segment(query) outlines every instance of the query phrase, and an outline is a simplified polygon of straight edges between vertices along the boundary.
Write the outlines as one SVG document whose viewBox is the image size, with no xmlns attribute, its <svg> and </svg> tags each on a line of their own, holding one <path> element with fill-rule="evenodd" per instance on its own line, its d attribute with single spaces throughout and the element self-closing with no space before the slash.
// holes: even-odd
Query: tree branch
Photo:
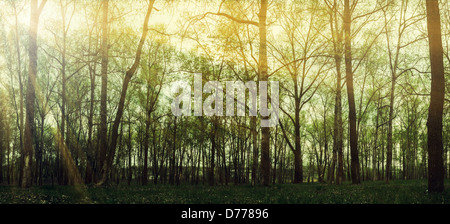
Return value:
<svg viewBox="0 0 450 224">
<path fill-rule="evenodd" d="M 39 6 L 38 13 L 38 15 L 40 15 L 47 1 L 48 0 L 43 0 Z"/>
<path fill-rule="evenodd" d="M 222 16 L 239 23 L 246 24 L 254 25 L 255 26 L 259 26 L 259 23 L 254 21 L 239 19 L 232 16 L 228 14 L 219 12 L 215 13 L 211 12 L 206 12 L 208 13 L 203 14 L 203 18 L 204 17 L 208 15 L 213 15 Z"/>
</svg>

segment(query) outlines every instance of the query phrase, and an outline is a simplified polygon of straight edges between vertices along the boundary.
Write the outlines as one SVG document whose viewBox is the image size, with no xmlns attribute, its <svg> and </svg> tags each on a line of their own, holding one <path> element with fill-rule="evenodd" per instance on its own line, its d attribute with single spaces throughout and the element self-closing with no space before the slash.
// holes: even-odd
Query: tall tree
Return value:
<svg viewBox="0 0 450 224">
<path fill-rule="evenodd" d="M 140 63 L 141 56 L 142 50 L 148 31 L 148 24 L 155 0 L 151 0 L 148 5 L 148 7 L 143 26 L 142 34 L 136 51 L 135 58 L 134 62 L 130 68 L 126 71 L 122 86 L 122 88 L 117 111 L 116 115 L 111 132 L 111 144 L 108 148 L 107 156 L 105 162 L 101 168 L 101 180 L 97 183 L 100 185 L 107 183 L 109 174 L 111 170 L 113 160 L 115 155 L 115 151 L 117 143 L 119 125 L 123 114 L 128 85 L 131 79 L 135 73 Z"/>
<path fill-rule="evenodd" d="M 443 109 L 445 93 L 445 83 L 443 57 L 443 52 L 441 32 L 441 25 L 439 7 L 439 0 L 427 0 L 426 3 L 427 21 L 427 25 L 429 44 L 429 48 L 431 68 L 431 91 L 430 104 L 427 123 L 428 133 L 428 192 L 444 192 L 444 177 L 443 154 L 443 148 L 442 133 L 443 127 L 442 123 L 443 119 Z"/>
<path fill-rule="evenodd" d="M 97 175 L 98 181 L 104 174 L 105 176 L 103 167 L 105 166 L 108 147 L 108 137 L 107 130 L 108 132 L 107 121 L 107 93 L 108 71 L 108 10 L 109 0 L 102 0 L 102 18 L 101 27 L 102 31 L 101 52 L 101 85 L 100 108 L 100 121 L 99 140 L 100 138 L 99 146 L 99 150 L 97 159 L 98 164 L 96 168 L 97 170 Z"/>
<path fill-rule="evenodd" d="M 335 95 L 334 114 L 333 137 L 333 146 L 332 163 L 330 167 L 330 180 L 331 182 L 335 181 L 336 185 L 342 183 L 344 175 L 343 152 L 343 144 L 342 101 L 342 76 L 341 67 L 343 51 L 343 30 L 339 23 L 339 18 L 342 17 L 338 15 L 338 5 L 336 0 L 334 0 L 333 3 L 325 1 L 329 9 L 330 25 L 330 29 L 332 38 L 334 58 L 336 70 L 336 84 Z M 334 174 L 337 166 L 336 177 L 334 181 Z"/>
<path fill-rule="evenodd" d="M 356 124 L 356 111 L 354 95 L 353 77 L 352 56 L 352 51 L 351 44 L 352 40 L 351 33 L 351 12 L 349 0 L 345 0 L 344 3 L 344 44 L 345 60 L 346 82 L 347 91 L 349 108 L 349 130 L 350 138 L 349 142 L 350 146 L 351 162 L 351 176 L 353 184 L 360 184 L 360 169 L 358 151 L 358 144 Z"/>
<path fill-rule="evenodd" d="M 259 46 L 259 81 L 268 81 L 268 76 L 267 53 L 267 26 L 266 22 L 267 18 L 267 10 L 268 4 L 267 0 L 261 0 L 260 4 L 259 21 L 258 25 L 259 29 L 259 35 L 260 41 Z M 267 187 L 270 183 L 270 170 L 271 166 L 270 157 L 270 127 L 265 127 L 261 126 L 261 166 L 263 178 L 262 184 Z M 263 116 L 260 118 L 263 120 L 269 120 L 269 117 Z M 267 108 L 267 104 L 265 107 Z"/>
<path fill-rule="evenodd" d="M 389 64 L 389 68 L 391 75 L 391 85 L 389 101 L 388 133 L 387 140 L 387 145 L 386 178 L 386 182 L 390 181 L 392 174 L 392 160 L 393 138 L 393 131 L 394 109 L 395 97 L 396 83 L 399 77 L 411 69 L 411 67 L 399 72 L 401 63 L 401 51 L 408 46 L 424 38 L 420 37 L 414 38 L 407 42 L 405 42 L 405 37 L 408 33 L 408 28 L 412 27 L 416 23 L 422 21 L 423 17 L 421 13 L 417 13 L 418 10 L 409 4 L 409 1 L 401 0 L 400 7 L 398 13 L 396 11 L 394 16 L 390 18 L 387 17 L 387 10 L 383 10 L 385 23 L 385 30 Z M 393 21 L 398 22 L 396 32 L 393 32 L 390 28 L 390 22 L 392 18 L 399 18 Z"/>
<path fill-rule="evenodd" d="M 37 72 L 37 37 L 39 18 L 42 11 L 47 1 L 48 0 L 43 0 L 38 6 L 38 0 L 31 0 L 30 23 L 28 38 L 29 43 L 28 52 L 29 57 L 28 78 L 26 97 L 26 116 L 24 137 L 24 141 L 23 162 L 24 160 L 23 173 L 21 183 L 21 187 L 26 188 L 32 186 L 32 173 L 31 175 L 32 167 L 33 145 L 33 137 L 35 133 L 34 116 L 35 111 L 34 109 L 34 105 L 36 97 L 35 89 Z"/>
<path fill-rule="evenodd" d="M 96 25 L 99 18 L 99 15 L 90 16 L 89 12 L 85 6 L 85 12 L 86 24 L 88 28 L 88 37 L 87 52 L 89 52 L 88 62 L 88 66 L 90 79 L 90 99 L 88 121 L 88 131 L 87 150 L 86 157 L 87 155 L 85 178 L 85 184 L 93 183 L 95 174 L 94 172 L 96 156 L 97 151 L 95 145 L 93 138 L 94 120 L 94 115 L 95 111 L 94 108 L 96 100 L 95 94 L 96 84 L 96 70 L 98 62 L 98 47 L 99 31 L 96 31 Z M 93 21 L 91 26 L 89 23 L 92 19 L 94 16 Z"/>
<path fill-rule="evenodd" d="M 149 50 L 149 55 L 145 72 L 146 92 L 146 97 L 145 104 L 144 108 L 146 112 L 145 123 L 145 136 L 143 145 L 144 147 L 144 165 L 142 175 L 142 184 L 145 185 L 148 183 L 148 155 L 150 142 L 150 129 L 155 118 L 153 113 L 156 109 L 156 105 L 158 101 L 159 96 L 161 92 L 163 82 L 166 71 L 166 61 L 169 56 L 167 54 L 162 43 L 156 43 L 154 47 L 152 44 Z M 155 140 L 156 136 L 153 135 L 153 142 L 157 141 Z M 152 163 L 157 164 L 156 158 Z M 154 127 L 152 130 L 154 134 Z M 160 62 L 161 64 L 157 63 Z"/>
<path fill-rule="evenodd" d="M 320 86 L 324 79 L 320 76 L 326 69 L 327 61 L 321 61 L 327 42 L 321 39 L 321 31 L 326 24 L 320 22 L 321 16 L 319 9 L 314 5 L 318 2 L 302 2 L 303 6 L 291 6 L 285 5 L 289 8 L 279 11 L 285 11 L 281 18 L 283 31 L 288 38 L 287 44 L 290 48 L 285 52 L 281 50 L 283 47 L 273 48 L 279 53 L 274 55 L 290 75 L 293 85 L 284 89 L 294 101 L 294 117 L 291 116 L 288 110 L 282 106 L 279 107 L 289 118 L 293 125 L 294 131 L 294 138 L 293 145 L 290 137 L 286 133 L 284 126 L 279 122 L 283 135 L 289 146 L 294 154 L 294 183 L 303 183 L 303 165 L 300 128 L 303 122 L 300 117 L 300 114 L 305 105 L 311 100 Z M 306 15 L 298 13 L 303 11 Z"/>
<path fill-rule="evenodd" d="M 24 90 L 23 89 L 22 72 L 22 68 L 21 64 L 22 64 L 20 48 L 20 44 L 18 16 L 19 12 L 18 13 L 17 8 L 16 1 L 12 1 L 14 11 L 15 21 L 15 41 L 17 56 L 17 69 L 19 85 L 19 107 L 18 120 L 17 124 L 19 129 L 19 141 L 20 151 L 23 152 L 24 124 L 23 99 L 23 94 Z"/>
<path fill-rule="evenodd" d="M 260 0 L 259 5 L 258 22 L 253 21 L 251 20 L 241 19 L 220 11 L 221 7 L 224 2 L 223 0 L 221 4 L 217 13 L 212 12 L 208 12 L 202 15 L 202 18 L 208 15 L 213 15 L 225 17 L 233 21 L 238 23 L 252 25 L 258 28 L 259 43 L 258 74 L 257 81 L 268 81 L 269 76 L 268 72 L 267 55 L 267 18 L 268 0 Z M 261 127 L 261 168 L 263 179 L 262 185 L 267 186 L 270 184 L 270 171 L 271 167 L 270 154 L 270 127 Z M 260 120 L 269 120 L 267 116 L 262 116 Z"/>
</svg>

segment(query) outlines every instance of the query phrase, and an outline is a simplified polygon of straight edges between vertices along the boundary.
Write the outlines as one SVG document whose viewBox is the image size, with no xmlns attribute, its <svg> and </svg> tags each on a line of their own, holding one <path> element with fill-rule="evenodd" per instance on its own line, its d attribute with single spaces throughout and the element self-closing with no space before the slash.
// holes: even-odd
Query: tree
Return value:
<svg viewBox="0 0 450 224">
<path fill-rule="evenodd" d="M 443 148 L 442 133 L 443 127 L 442 123 L 443 119 L 443 109 L 445 93 L 445 80 L 444 75 L 443 52 L 441 32 L 441 26 L 438 0 L 427 0 L 426 3 L 427 21 L 427 25 L 429 44 L 429 48 L 431 68 L 431 89 L 430 104 L 427 123 L 428 135 L 428 192 L 444 192 L 444 178 L 443 155 Z"/>
<path fill-rule="evenodd" d="M 112 164 L 114 158 L 117 142 L 119 125 L 123 114 L 128 85 L 132 77 L 135 73 L 140 63 L 141 56 L 142 50 L 148 31 L 148 23 L 153 7 L 155 0 L 151 0 L 148 5 L 148 7 L 144 22 L 142 34 L 137 48 L 134 62 L 130 68 L 126 71 L 122 86 L 122 88 L 117 111 L 116 115 L 111 132 L 111 145 L 109 145 L 106 160 L 103 164 L 101 168 L 101 180 L 96 184 L 101 185 L 107 183 L 109 174 L 111 170 Z"/>
<path fill-rule="evenodd" d="M 356 125 L 356 111 L 354 95 L 353 76 L 352 58 L 351 45 L 351 13 L 349 0 L 344 0 L 344 33 L 345 45 L 344 49 L 345 55 L 345 59 L 346 83 L 348 99 L 349 109 L 349 132 L 351 156 L 351 175 L 353 184 L 360 184 L 360 169 L 358 151 L 358 143 Z"/>
<path fill-rule="evenodd" d="M 402 71 L 399 72 L 401 63 L 401 52 L 404 48 L 409 46 L 413 43 L 423 39 L 420 36 L 405 43 L 405 37 L 408 33 L 408 28 L 413 27 L 414 24 L 419 22 L 423 19 L 422 15 L 417 13 L 417 8 L 413 8 L 414 11 L 410 12 L 411 4 L 407 1 L 401 1 L 399 10 L 392 17 L 388 19 L 386 10 L 383 10 L 385 23 L 386 45 L 388 53 L 389 64 L 389 68 L 391 75 L 391 84 L 389 102 L 388 134 L 387 139 L 387 150 L 386 173 L 386 182 L 388 183 L 392 176 L 392 167 L 393 131 L 394 109 L 395 96 L 396 84 L 399 77 L 411 69 L 412 68 L 406 68 Z M 390 21 L 398 16 L 399 19 L 394 21 L 399 23 L 395 33 L 390 28 Z M 395 37 L 395 41 L 390 40 Z"/>
<path fill-rule="evenodd" d="M 359 166 L 358 143 L 357 122 L 355 100 L 355 93 L 353 85 L 353 76 L 360 66 L 362 61 L 367 55 L 372 46 L 381 33 L 376 34 L 374 39 L 368 42 L 361 54 L 356 57 L 361 60 L 353 66 L 354 57 L 352 51 L 352 42 L 356 35 L 363 30 L 363 27 L 373 20 L 371 16 L 380 10 L 386 7 L 388 3 L 381 7 L 377 1 L 375 4 L 375 8 L 367 12 L 355 15 L 355 12 L 359 1 L 344 1 L 344 9 L 343 13 L 339 11 L 339 6 L 338 1 L 332 1 L 327 0 L 326 3 L 328 10 L 330 24 L 331 38 L 333 45 L 333 57 L 335 61 L 336 71 L 336 90 L 335 106 L 334 137 L 333 150 L 334 148 L 331 170 L 334 174 L 334 168 L 337 164 L 338 168 L 336 178 L 336 183 L 341 183 L 343 176 L 343 169 L 344 165 L 343 152 L 342 104 L 341 91 L 343 87 L 341 81 L 341 63 L 344 56 L 345 70 L 345 76 L 344 81 L 346 85 L 349 110 L 349 143 L 352 156 L 352 171 L 353 175 L 352 182 L 359 183 Z M 363 19 L 358 25 L 357 21 Z M 342 18 L 342 23 L 339 22 Z"/>
<path fill-rule="evenodd" d="M 349 0 L 345 0 L 344 3 L 343 24 L 344 40 L 344 51 L 345 71 L 346 75 L 345 79 L 347 91 L 349 111 L 349 142 L 351 158 L 351 178 L 353 184 L 360 184 L 360 167 L 358 145 L 357 119 L 356 115 L 355 94 L 353 82 L 354 78 L 354 74 L 359 67 L 373 45 L 382 32 L 375 33 L 374 38 L 368 44 L 365 50 L 360 57 L 360 61 L 353 68 L 352 42 L 354 38 L 362 29 L 366 25 L 370 22 L 371 16 L 388 6 L 390 2 L 382 5 L 378 2 L 375 3 L 374 9 L 362 14 L 354 15 L 354 12 L 359 2 L 360 1 L 352 1 L 351 6 Z M 352 26 L 357 20 L 365 17 L 365 20 L 361 22 L 360 26 L 355 27 L 354 31 L 352 31 Z"/>
<path fill-rule="evenodd" d="M 19 129 L 19 139 L 20 151 L 23 152 L 23 148 L 24 141 L 23 143 L 24 135 L 24 122 L 23 101 L 23 95 L 24 89 L 23 91 L 22 70 L 22 63 L 20 50 L 19 31 L 18 17 L 18 13 L 16 3 L 15 1 L 12 1 L 13 6 L 14 10 L 15 24 L 15 41 L 17 56 L 17 72 L 19 84 L 19 107 L 18 120 L 17 124 Z"/>
<path fill-rule="evenodd" d="M 170 50 L 163 46 L 163 43 L 158 41 L 154 44 L 151 44 L 147 61 L 146 66 L 143 66 L 144 74 L 144 81 L 146 84 L 146 89 L 144 106 L 143 106 L 146 112 L 145 123 L 145 136 L 143 146 L 144 144 L 144 164 L 142 176 L 142 184 L 146 185 L 148 181 L 148 154 L 150 142 L 150 130 L 152 123 L 156 123 L 156 118 L 153 114 L 157 108 L 156 109 L 157 104 L 161 91 L 165 75 L 167 72 L 167 62 L 170 58 Z M 152 137 L 154 143 L 153 147 L 155 147 L 156 141 L 156 137 L 154 134 Z M 156 159 L 153 159 L 153 163 L 157 164 Z M 153 126 L 152 132 L 155 131 Z M 153 153 L 156 155 L 156 152 Z"/>
<path fill-rule="evenodd" d="M 267 53 L 267 26 L 266 22 L 267 12 L 267 0 L 261 0 L 261 6 L 259 14 L 259 24 L 258 22 L 260 42 L 259 46 L 259 81 L 268 81 L 268 76 Z M 267 187 L 270 183 L 270 170 L 271 166 L 270 161 L 270 127 L 261 127 L 261 166 L 263 177 L 263 185 Z M 269 116 L 262 116 L 261 119 L 264 120 L 269 120 Z M 267 104 L 265 107 L 267 108 Z"/>
<path fill-rule="evenodd" d="M 86 9 L 88 7 L 85 7 L 85 12 L 86 22 L 88 30 L 88 42 L 86 52 L 88 52 L 87 63 L 86 61 L 89 70 L 90 84 L 89 114 L 88 117 L 87 150 L 86 154 L 87 162 L 86 160 L 85 183 L 89 184 L 93 182 L 96 174 L 94 171 L 96 163 L 97 148 L 95 148 L 95 143 L 93 137 L 95 106 L 96 98 L 95 94 L 96 84 L 96 70 L 98 62 L 98 41 L 100 32 L 95 30 L 99 16 L 97 13 L 93 13 Z M 93 17 L 92 25 L 90 25 L 90 19 Z"/>
<path fill-rule="evenodd" d="M 338 5 L 336 0 L 332 3 L 325 1 L 327 5 L 329 13 L 330 30 L 332 39 L 333 47 L 333 57 L 335 62 L 336 72 L 336 85 L 335 94 L 334 113 L 333 136 L 333 146 L 332 163 L 330 167 L 330 180 L 331 182 L 335 181 L 336 184 L 341 184 L 343 180 L 344 175 L 343 152 L 343 134 L 342 111 L 342 76 L 341 67 L 343 51 L 343 29 L 339 27 Z M 334 174 L 337 165 L 336 179 L 334 181 Z"/>
<path fill-rule="evenodd" d="M 269 76 L 268 72 L 267 57 L 267 10 L 268 4 L 267 0 L 260 0 L 259 5 L 258 22 L 253 21 L 251 20 L 241 19 L 220 11 L 221 6 L 222 8 L 223 1 L 217 13 L 212 12 L 208 12 L 202 15 L 202 18 L 208 15 L 212 15 L 221 16 L 231 20 L 238 23 L 252 25 L 258 27 L 259 43 L 259 54 L 258 67 L 258 74 L 257 81 L 268 81 Z M 270 184 L 270 171 L 271 167 L 270 162 L 270 127 L 261 127 L 261 170 L 263 178 L 262 185 L 267 186 Z M 269 120 L 269 116 L 262 116 L 261 119 L 264 120 Z"/>
<path fill-rule="evenodd" d="M 72 162 L 67 160 L 63 155 L 69 155 L 72 147 L 70 143 L 71 134 L 73 136 L 69 127 L 69 115 L 67 111 L 72 110 L 69 106 L 70 99 L 67 98 L 68 88 L 68 83 L 80 70 L 87 65 L 84 63 L 72 73 L 69 73 L 69 70 L 75 63 L 69 60 L 69 56 L 72 52 L 68 52 L 69 46 L 68 35 L 73 18 L 76 10 L 76 6 L 74 1 L 59 1 L 60 16 L 61 26 L 56 27 L 54 26 L 50 28 L 51 32 L 54 37 L 55 46 L 50 47 L 55 50 L 56 48 L 58 56 L 49 51 L 44 48 L 43 49 L 47 56 L 57 62 L 60 66 L 54 66 L 61 78 L 60 81 L 61 85 L 60 96 L 61 101 L 60 108 L 61 112 L 60 127 L 58 131 L 60 138 L 57 142 L 58 146 L 57 156 L 58 170 L 58 182 L 61 184 L 76 184 L 80 183 L 79 175 L 73 173 L 69 173 L 69 171 L 75 171 L 75 167 L 69 167 Z M 43 120 L 46 113 L 48 102 L 42 102 L 41 120 Z M 60 32 L 53 32 L 53 30 L 59 30 Z M 72 4 L 72 10 L 69 12 L 70 7 Z M 45 127 L 41 123 L 42 129 Z M 48 87 L 48 84 L 43 85 Z M 52 89 L 48 94 L 53 91 Z"/>
<path fill-rule="evenodd" d="M 109 0 L 102 0 L 102 17 L 101 26 L 102 30 L 101 47 L 100 51 L 101 53 L 101 85 L 100 108 L 100 124 L 99 137 L 100 141 L 99 145 L 97 172 L 97 180 L 101 182 L 101 178 L 107 174 L 103 173 L 106 171 L 104 168 L 106 164 L 108 145 L 107 122 L 107 100 L 108 66 L 108 10 Z"/>
<path fill-rule="evenodd" d="M 289 6 L 289 8 L 280 9 L 280 11 L 285 11 L 281 17 L 283 33 L 288 39 L 286 44 L 282 43 L 282 47 L 276 47 L 274 42 L 272 45 L 276 52 L 273 55 L 282 66 L 288 73 L 292 81 L 293 86 L 283 88 L 293 100 L 294 104 L 294 117 L 291 116 L 287 109 L 282 106 L 280 108 L 289 118 L 294 128 L 294 138 L 293 145 L 290 137 L 286 133 L 285 129 L 281 121 L 279 122 L 284 136 L 289 146 L 294 154 L 294 183 L 303 183 L 303 165 L 300 130 L 302 122 L 300 114 L 305 105 L 310 101 L 324 80 L 324 76 L 321 77 L 326 70 L 327 62 L 323 49 L 326 49 L 327 42 L 323 41 L 321 37 L 321 31 L 326 25 L 320 22 L 321 16 L 319 9 L 314 5 L 318 2 L 312 2 L 312 5 L 301 6 L 307 2 L 302 2 L 302 5 L 294 6 Z M 282 50 L 285 45 L 290 46 L 287 50 Z"/>
<path fill-rule="evenodd" d="M 26 188 L 30 187 L 32 184 L 32 176 L 31 172 L 32 168 L 33 146 L 33 138 L 35 134 L 34 115 L 34 105 L 36 97 L 35 96 L 35 90 L 37 71 L 37 35 L 39 19 L 41 13 L 47 1 L 43 0 L 39 6 L 38 4 L 38 0 L 31 0 L 30 24 L 29 33 L 29 46 L 28 53 L 29 57 L 28 78 L 26 97 L 26 116 L 24 138 L 24 144 L 23 159 L 24 163 L 23 170 L 23 174 L 21 182 L 21 187 Z"/>
<path fill-rule="evenodd" d="M 261 0 L 237 1 L 216 0 L 200 6 L 196 1 L 166 2 L 153 9 L 154 1 L 146 0 L 132 5 L 121 1 L 75 1 L 71 0 L 31 1 L 8 1 L 0 2 L 3 9 L 0 15 L 0 103 L 3 109 L 0 113 L 0 181 L 25 187 L 49 183 L 62 185 L 81 184 L 83 177 L 85 184 L 118 184 L 122 181 L 130 184 L 185 184 L 226 185 L 231 181 L 235 184 L 263 185 L 317 181 L 338 184 L 350 179 L 356 184 L 362 181 L 429 178 L 429 192 L 441 192 L 442 171 L 447 175 L 449 156 L 449 95 L 446 69 L 449 64 L 449 0 L 416 5 L 414 1 L 290 0 L 286 2 Z M 207 87 L 200 91 L 208 109 L 216 109 L 216 96 L 227 103 L 233 103 L 233 115 L 227 110 L 226 118 L 206 110 L 201 118 L 196 113 L 180 117 L 173 115 L 168 105 L 174 95 L 165 95 L 170 87 L 167 82 L 182 80 L 195 85 L 198 73 L 202 73 L 202 87 L 210 80 L 225 83 L 238 82 L 241 87 L 233 89 L 233 101 Z M 254 82 L 279 81 L 281 105 L 272 105 L 274 94 L 258 115 Z M 282 111 L 277 128 L 265 128 L 263 122 L 275 113 L 265 113 L 266 106 L 275 106 Z M 192 102 L 194 106 L 203 101 L 195 97 Z M 172 20 L 158 19 L 173 16 Z"/>
</svg>

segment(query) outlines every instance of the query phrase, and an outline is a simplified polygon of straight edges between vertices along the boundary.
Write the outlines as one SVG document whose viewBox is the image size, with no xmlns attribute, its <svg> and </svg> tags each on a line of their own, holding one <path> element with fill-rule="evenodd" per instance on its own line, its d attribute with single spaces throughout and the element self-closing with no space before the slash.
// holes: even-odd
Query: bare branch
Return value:
<svg viewBox="0 0 450 224">
<path fill-rule="evenodd" d="M 222 16 L 232 20 L 239 23 L 248 24 L 256 26 L 259 26 L 259 23 L 254 21 L 247 20 L 241 19 L 236 18 L 228 14 L 219 12 L 215 13 L 211 12 L 206 12 L 208 13 L 203 14 L 203 16 L 212 15 Z"/>
</svg>

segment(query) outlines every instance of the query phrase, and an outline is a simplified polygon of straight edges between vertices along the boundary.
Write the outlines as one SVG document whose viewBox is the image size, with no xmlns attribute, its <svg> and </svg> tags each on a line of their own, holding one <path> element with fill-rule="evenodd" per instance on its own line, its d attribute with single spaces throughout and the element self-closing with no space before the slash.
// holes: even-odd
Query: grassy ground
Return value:
<svg viewBox="0 0 450 224">
<path fill-rule="evenodd" d="M 426 193 L 427 185 L 426 180 L 414 180 L 410 181 L 392 181 L 389 185 L 382 182 L 365 182 L 360 185 L 352 185 L 348 183 L 339 186 L 315 183 L 273 185 L 269 187 L 233 186 L 217 186 L 213 187 L 198 185 L 200 186 L 184 185 L 180 186 L 158 185 L 141 186 L 135 185 L 129 186 L 123 185 L 99 188 L 89 187 L 54 186 L 36 186 L 29 189 L 22 189 L 11 186 L 0 186 L 0 204 L 450 204 L 450 180 L 446 180 L 446 191 L 441 194 L 430 194 Z"/>
</svg>

